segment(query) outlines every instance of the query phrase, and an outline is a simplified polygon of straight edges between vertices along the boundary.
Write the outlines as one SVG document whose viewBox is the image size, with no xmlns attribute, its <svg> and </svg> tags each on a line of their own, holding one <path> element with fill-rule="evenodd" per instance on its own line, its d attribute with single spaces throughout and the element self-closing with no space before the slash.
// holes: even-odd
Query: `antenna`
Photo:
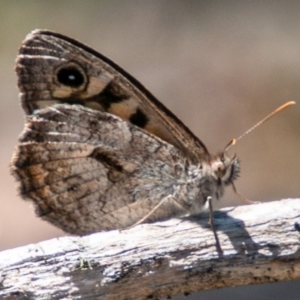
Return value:
<svg viewBox="0 0 300 300">
<path fill-rule="evenodd" d="M 225 148 L 224 152 L 227 152 L 230 147 L 236 144 L 237 141 L 241 139 L 262 124 L 278 113 L 291 106 L 296 104 L 297 103 L 293 101 L 289 101 L 279 107 L 272 112 L 263 119 L 257 123 L 252 127 L 249 129 L 244 133 L 237 138 L 232 139 L 229 143 Z"/>
</svg>

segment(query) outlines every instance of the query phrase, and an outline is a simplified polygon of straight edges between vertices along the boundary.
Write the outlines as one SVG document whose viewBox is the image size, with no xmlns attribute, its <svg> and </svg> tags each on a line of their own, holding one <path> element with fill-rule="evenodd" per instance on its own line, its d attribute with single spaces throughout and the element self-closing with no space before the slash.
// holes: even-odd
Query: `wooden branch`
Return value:
<svg viewBox="0 0 300 300">
<path fill-rule="evenodd" d="M 197 218 L 175 219 L 163 222 L 139 225 L 129 230 L 104 232 L 84 237 L 64 237 L 6 251 L 0 253 L 0 298 L 13 299 L 155 299 L 202 290 L 228 286 L 288 280 L 300 278 L 300 199 L 289 199 L 281 201 L 223 209 L 214 213 L 217 230 L 224 253 L 222 257 L 216 252 L 214 236 L 208 225 L 208 216 L 205 212 Z"/>
</svg>

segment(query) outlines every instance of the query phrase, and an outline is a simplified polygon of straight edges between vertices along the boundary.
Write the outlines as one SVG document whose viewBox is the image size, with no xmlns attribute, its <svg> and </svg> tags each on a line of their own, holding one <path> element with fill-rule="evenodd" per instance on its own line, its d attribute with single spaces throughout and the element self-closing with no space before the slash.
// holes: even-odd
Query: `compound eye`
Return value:
<svg viewBox="0 0 300 300">
<path fill-rule="evenodd" d="M 224 165 L 220 165 L 218 168 L 218 172 L 221 172 L 225 170 L 225 166 Z"/>
<path fill-rule="evenodd" d="M 219 166 L 217 172 L 216 172 L 218 177 L 221 178 L 225 175 L 226 171 L 226 168 L 224 164 L 222 163 L 223 164 Z"/>
<path fill-rule="evenodd" d="M 222 178 L 225 175 L 226 171 L 226 167 L 224 163 L 221 161 L 220 160 L 213 162 L 212 167 L 212 168 L 215 174 L 218 178 Z"/>
</svg>

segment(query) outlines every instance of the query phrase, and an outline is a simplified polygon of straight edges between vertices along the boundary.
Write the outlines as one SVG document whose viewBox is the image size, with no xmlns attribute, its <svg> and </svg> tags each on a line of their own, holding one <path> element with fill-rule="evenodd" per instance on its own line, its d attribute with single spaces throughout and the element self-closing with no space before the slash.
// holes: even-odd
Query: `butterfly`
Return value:
<svg viewBox="0 0 300 300">
<path fill-rule="evenodd" d="M 33 202 L 38 216 L 69 233 L 83 235 L 99 231 L 123 228 L 142 222 L 153 222 L 181 216 L 198 214 L 214 199 L 220 199 L 224 192 L 226 186 L 233 186 L 240 172 L 240 164 L 237 157 L 227 155 L 226 149 L 215 155 L 211 155 L 203 142 L 199 139 L 171 112 L 148 91 L 143 85 L 108 58 L 75 40 L 60 34 L 44 30 L 35 30 L 27 36 L 19 51 L 15 67 L 18 78 L 18 84 L 22 106 L 27 116 L 26 124 L 12 161 L 12 172 L 19 184 L 19 190 L 22 197 Z"/>
</svg>

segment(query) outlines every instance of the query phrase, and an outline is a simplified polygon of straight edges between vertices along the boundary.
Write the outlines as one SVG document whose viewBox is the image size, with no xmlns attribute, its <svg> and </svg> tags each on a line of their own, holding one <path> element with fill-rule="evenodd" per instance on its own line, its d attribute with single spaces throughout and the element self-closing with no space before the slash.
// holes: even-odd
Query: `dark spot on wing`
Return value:
<svg viewBox="0 0 300 300">
<path fill-rule="evenodd" d="M 142 111 L 138 108 L 137 108 L 136 112 L 130 116 L 129 120 L 132 124 L 137 126 L 141 128 L 144 128 L 147 124 L 149 120 L 143 111 Z"/>
<path fill-rule="evenodd" d="M 58 73 L 57 74 L 57 78 L 58 82 L 62 84 L 70 87 L 77 88 L 84 84 L 85 82 L 85 78 L 83 74 L 82 74 L 80 70 L 73 66 L 71 67 L 66 67 L 59 69 Z"/>
<path fill-rule="evenodd" d="M 102 105 L 103 109 L 107 111 L 113 103 L 119 103 L 124 101 L 128 99 L 129 95 L 124 92 L 119 86 L 112 81 L 105 88 L 97 97 L 97 102 L 98 102 Z"/>
<path fill-rule="evenodd" d="M 97 160 L 105 166 L 109 168 L 110 169 L 114 169 L 117 171 L 122 172 L 123 168 L 117 161 L 113 156 L 98 149 L 97 149 L 93 151 L 93 152 L 90 156 Z"/>
</svg>

